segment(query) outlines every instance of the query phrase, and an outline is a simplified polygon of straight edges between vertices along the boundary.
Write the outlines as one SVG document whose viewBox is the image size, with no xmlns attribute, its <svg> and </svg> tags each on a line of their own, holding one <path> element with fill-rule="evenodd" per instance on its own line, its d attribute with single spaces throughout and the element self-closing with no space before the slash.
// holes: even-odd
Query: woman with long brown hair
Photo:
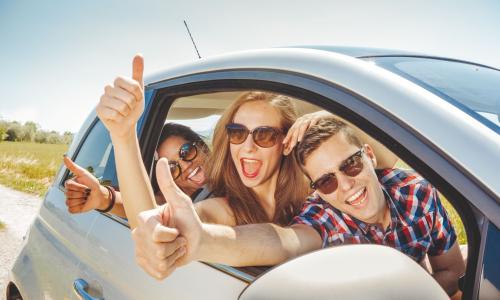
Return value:
<svg viewBox="0 0 500 300">
<path fill-rule="evenodd" d="M 292 100 L 286 96 L 267 92 L 253 91 L 244 94 L 225 111 L 218 122 L 214 133 L 213 146 L 214 152 L 208 162 L 208 184 L 214 195 L 219 197 L 201 202 L 195 206 L 201 219 L 209 222 L 230 225 L 237 225 L 268 222 L 284 225 L 288 224 L 303 202 L 310 190 L 296 160 L 293 155 L 283 156 L 284 146 L 283 141 L 289 128 L 293 125 L 297 118 L 297 112 Z M 216 209 L 212 206 L 218 206 L 225 209 Z"/>
</svg>

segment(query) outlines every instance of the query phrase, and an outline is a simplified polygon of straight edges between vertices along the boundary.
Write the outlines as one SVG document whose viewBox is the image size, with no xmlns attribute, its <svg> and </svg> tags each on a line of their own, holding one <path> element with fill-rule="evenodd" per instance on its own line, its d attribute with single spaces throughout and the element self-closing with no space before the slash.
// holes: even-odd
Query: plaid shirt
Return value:
<svg viewBox="0 0 500 300">
<path fill-rule="evenodd" d="M 428 254 L 434 256 L 446 253 L 456 241 L 456 233 L 434 187 L 414 171 L 395 169 L 383 169 L 376 172 L 390 210 L 391 222 L 385 231 L 375 225 L 365 223 L 338 210 L 317 195 L 313 195 L 306 200 L 299 215 L 292 220 L 292 224 L 305 224 L 313 227 L 321 235 L 323 242 L 323 247 L 346 244 L 365 244 L 370 243 L 390 246 L 403 252 L 419 262 Z"/>
</svg>

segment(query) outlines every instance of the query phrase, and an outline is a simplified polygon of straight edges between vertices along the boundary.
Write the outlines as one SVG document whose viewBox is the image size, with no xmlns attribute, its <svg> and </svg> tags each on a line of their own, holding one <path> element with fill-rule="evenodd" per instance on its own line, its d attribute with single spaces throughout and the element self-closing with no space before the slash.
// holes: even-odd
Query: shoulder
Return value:
<svg viewBox="0 0 500 300">
<path fill-rule="evenodd" d="M 203 223 L 209 223 L 222 224 L 230 226 L 235 226 L 236 224 L 233 212 L 229 205 L 228 200 L 224 197 L 218 197 L 214 198 L 211 198 L 195 203 L 195 209 Z"/>
<path fill-rule="evenodd" d="M 413 214 L 417 214 L 429 212 L 433 210 L 438 196 L 436 190 L 430 183 L 414 170 L 396 169 L 385 169 L 376 171 L 379 178 L 379 180 L 382 185 L 399 206 L 405 209 L 411 209 Z"/>
<path fill-rule="evenodd" d="M 397 187 L 401 188 L 402 187 L 409 186 L 417 184 L 424 185 L 428 185 L 427 181 L 415 171 L 410 169 L 388 168 L 376 170 L 379 181 L 383 186 L 388 187 Z"/>
</svg>

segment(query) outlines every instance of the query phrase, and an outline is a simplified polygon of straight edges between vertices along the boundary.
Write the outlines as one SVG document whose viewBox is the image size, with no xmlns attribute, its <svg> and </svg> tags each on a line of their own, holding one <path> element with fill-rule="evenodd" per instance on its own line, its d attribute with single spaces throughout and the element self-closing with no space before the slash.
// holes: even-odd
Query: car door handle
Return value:
<svg viewBox="0 0 500 300">
<path fill-rule="evenodd" d="M 92 297 L 87 291 L 89 287 L 89 285 L 85 280 L 81 279 L 76 279 L 73 284 L 73 287 L 76 294 L 83 300 L 104 300 L 104 298 Z"/>
</svg>

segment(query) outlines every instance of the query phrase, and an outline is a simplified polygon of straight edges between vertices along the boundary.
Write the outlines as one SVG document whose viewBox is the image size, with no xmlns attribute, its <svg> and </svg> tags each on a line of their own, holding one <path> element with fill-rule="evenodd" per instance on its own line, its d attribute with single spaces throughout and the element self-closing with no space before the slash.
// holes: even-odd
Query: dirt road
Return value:
<svg viewBox="0 0 500 300">
<path fill-rule="evenodd" d="M 0 185 L 0 221 L 5 224 L 5 228 L 0 229 L 0 290 L 3 294 L 6 286 L 6 277 L 19 251 L 23 241 L 23 237 L 37 212 L 42 202 L 39 197 L 13 190 L 4 186 Z"/>
</svg>

